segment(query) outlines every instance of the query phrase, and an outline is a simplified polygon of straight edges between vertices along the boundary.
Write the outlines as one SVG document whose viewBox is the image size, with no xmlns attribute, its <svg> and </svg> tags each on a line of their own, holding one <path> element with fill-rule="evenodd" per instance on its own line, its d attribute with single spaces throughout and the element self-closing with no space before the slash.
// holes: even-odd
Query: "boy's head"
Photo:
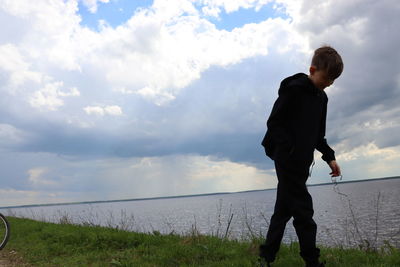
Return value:
<svg viewBox="0 0 400 267">
<path fill-rule="evenodd" d="M 318 88 L 323 89 L 331 85 L 334 81 L 334 80 L 340 76 L 343 70 L 343 62 L 341 57 L 334 48 L 328 46 L 324 46 L 315 50 L 311 63 L 310 70 L 310 78 Z"/>
</svg>

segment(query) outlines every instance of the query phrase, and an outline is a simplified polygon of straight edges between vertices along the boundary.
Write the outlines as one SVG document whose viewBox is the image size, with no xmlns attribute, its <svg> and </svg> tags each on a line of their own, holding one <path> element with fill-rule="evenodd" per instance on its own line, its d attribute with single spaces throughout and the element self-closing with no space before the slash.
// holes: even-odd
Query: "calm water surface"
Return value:
<svg viewBox="0 0 400 267">
<path fill-rule="evenodd" d="M 269 220 L 272 213 L 275 200 L 276 190 L 265 190 L 239 193 L 186 197 L 89 204 L 64 205 L 6 209 L 0 210 L 5 214 L 53 222 L 58 222 L 65 220 L 75 223 L 116 227 L 133 231 L 187 234 L 195 231 L 200 233 L 238 239 L 265 236 Z M 400 248 L 400 211 L 399 207 L 400 199 L 400 177 L 399 179 L 379 180 L 340 184 L 335 187 L 331 185 L 310 186 L 309 191 L 313 197 L 315 214 L 314 218 L 318 225 L 318 242 L 325 245 L 334 246 L 342 245 L 347 246 L 355 246 L 360 244 L 381 245 L 386 241 L 395 246 Z M 290 220 L 284 238 L 284 243 L 298 240 Z"/>
</svg>

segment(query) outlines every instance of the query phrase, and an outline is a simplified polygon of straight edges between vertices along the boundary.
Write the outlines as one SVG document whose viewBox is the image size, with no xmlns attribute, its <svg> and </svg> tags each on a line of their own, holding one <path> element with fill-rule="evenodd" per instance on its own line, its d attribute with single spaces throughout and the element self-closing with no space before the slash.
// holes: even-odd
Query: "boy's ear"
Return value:
<svg viewBox="0 0 400 267">
<path fill-rule="evenodd" d="M 316 67 L 314 66 L 310 66 L 309 71 L 312 76 L 315 72 L 316 70 Z"/>
</svg>

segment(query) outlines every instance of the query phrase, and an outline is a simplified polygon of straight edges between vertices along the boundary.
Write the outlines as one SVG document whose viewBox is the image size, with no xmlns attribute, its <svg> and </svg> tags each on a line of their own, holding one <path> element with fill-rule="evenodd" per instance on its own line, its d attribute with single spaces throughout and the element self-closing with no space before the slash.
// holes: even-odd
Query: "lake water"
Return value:
<svg viewBox="0 0 400 267">
<path fill-rule="evenodd" d="M 132 231 L 169 233 L 186 234 L 196 232 L 235 239 L 247 239 L 253 237 L 265 236 L 275 201 L 276 190 L 246 192 L 199 196 L 158 199 L 68 205 L 46 206 L 23 208 L 2 209 L 3 214 L 54 222 L 68 221 L 79 224 L 110 226 Z M 377 180 L 349 183 L 341 183 L 336 186 L 332 185 L 309 186 L 309 191 L 313 197 L 315 214 L 314 218 L 318 225 L 318 243 L 330 246 L 357 246 L 361 244 L 365 246 L 381 246 L 386 241 L 396 247 L 400 247 L 400 178 L 394 179 Z M 297 239 L 291 220 L 289 221 L 284 238 L 284 242 L 296 241 Z"/>
</svg>

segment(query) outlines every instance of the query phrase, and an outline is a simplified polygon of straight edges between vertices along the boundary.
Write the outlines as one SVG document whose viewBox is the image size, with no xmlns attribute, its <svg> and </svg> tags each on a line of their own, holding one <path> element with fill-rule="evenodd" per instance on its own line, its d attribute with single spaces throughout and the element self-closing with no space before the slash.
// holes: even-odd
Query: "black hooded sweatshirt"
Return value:
<svg viewBox="0 0 400 267">
<path fill-rule="evenodd" d="M 289 159 L 309 163 L 313 161 L 314 150 L 316 149 L 322 153 L 322 159 L 328 163 L 336 158 L 333 151 L 326 142 L 325 136 L 327 107 L 328 99 L 326 93 L 322 90 L 316 87 L 306 74 L 302 73 L 298 73 L 283 80 L 280 86 L 278 99 L 275 102 L 267 123 L 267 131 L 262 142 L 267 156 L 276 161 L 284 161 Z"/>
</svg>

